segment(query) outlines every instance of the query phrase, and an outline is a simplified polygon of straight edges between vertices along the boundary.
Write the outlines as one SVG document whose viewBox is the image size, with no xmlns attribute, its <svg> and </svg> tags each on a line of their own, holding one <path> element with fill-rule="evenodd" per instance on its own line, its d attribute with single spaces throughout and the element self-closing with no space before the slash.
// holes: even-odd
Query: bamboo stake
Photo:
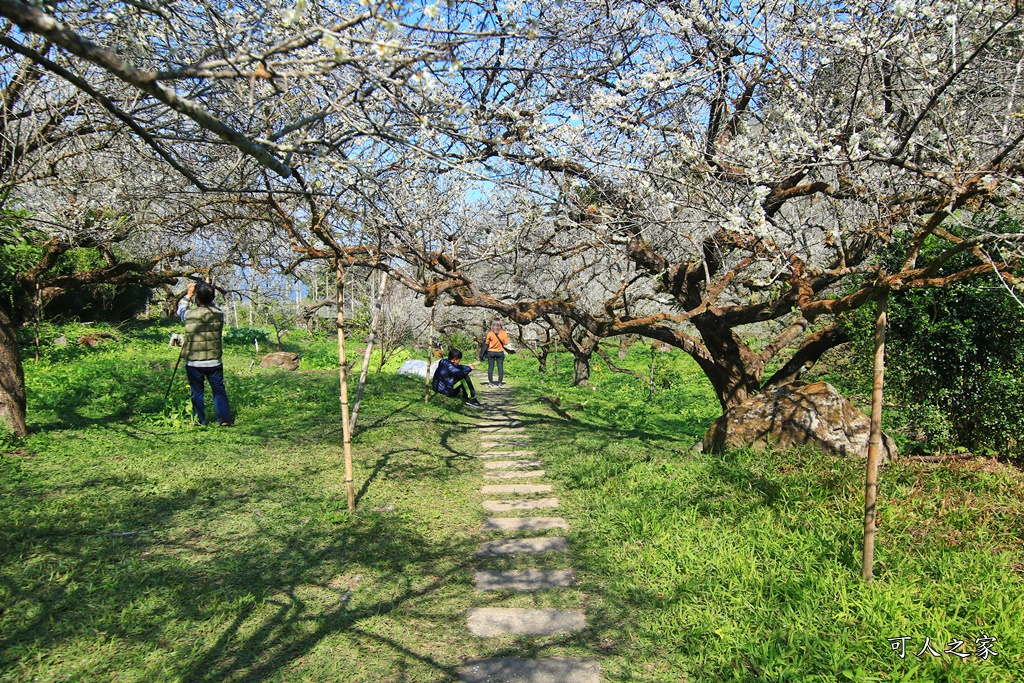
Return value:
<svg viewBox="0 0 1024 683">
<path fill-rule="evenodd" d="M 361 371 L 357 387 L 356 397 L 352 409 L 350 430 L 354 431 L 363 392 L 367 377 L 371 354 L 382 310 L 382 305 L 387 286 L 390 282 L 386 271 L 382 271 L 381 282 L 379 289 L 366 346 L 364 351 Z"/>
<path fill-rule="evenodd" d="M 40 286 L 37 282 L 35 286 L 36 291 L 35 322 L 35 363 L 38 365 L 40 357 L 40 323 L 42 306 L 41 308 L 41 293 Z"/>
<path fill-rule="evenodd" d="M 650 397 L 653 398 L 655 393 L 655 375 L 656 353 L 655 346 L 651 345 L 651 361 L 650 378 L 649 387 Z"/>
<path fill-rule="evenodd" d="M 343 446 L 346 488 L 348 508 L 351 511 L 355 509 L 355 498 L 353 482 L 354 476 L 351 449 L 351 431 L 349 417 L 347 367 L 347 362 L 345 350 L 344 323 L 344 271 L 340 261 L 336 261 L 337 288 L 337 301 L 338 305 L 337 324 L 339 360 L 340 400 L 342 416 Z"/>
<path fill-rule="evenodd" d="M 433 353 L 433 349 L 432 342 L 434 334 L 434 317 L 435 309 L 432 305 L 431 310 L 429 332 L 427 344 L 427 367 L 425 379 L 425 389 L 424 402 L 429 402 L 430 395 L 431 373 L 431 369 Z"/>
<path fill-rule="evenodd" d="M 881 433 L 881 418 L 883 391 L 885 340 L 887 321 L 888 291 L 883 289 L 878 295 L 876 307 L 877 315 L 874 340 L 875 345 L 870 436 L 867 460 L 865 491 L 865 514 L 862 577 L 869 584 L 872 580 L 877 511 L 876 509 L 878 464 L 882 442 Z"/>
</svg>

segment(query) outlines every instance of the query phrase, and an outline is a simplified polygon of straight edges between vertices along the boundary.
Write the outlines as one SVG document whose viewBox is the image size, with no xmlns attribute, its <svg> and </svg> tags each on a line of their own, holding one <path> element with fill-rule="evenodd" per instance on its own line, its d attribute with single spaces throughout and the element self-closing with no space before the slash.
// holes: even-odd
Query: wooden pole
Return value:
<svg viewBox="0 0 1024 683">
<path fill-rule="evenodd" d="M 352 409 L 350 430 L 354 431 L 363 392 L 367 377 L 371 354 L 382 310 L 382 304 L 386 289 L 390 281 L 385 270 L 381 277 L 381 282 L 378 292 L 366 347 L 364 351 L 361 371 L 357 387 L 356 397 Z"/>
<path fill-rule="evenodd" d="M 877 315 L 875 329 L 874 344 L 875 348 L 869 444 L 866 469 L 864 543 L 862 577 L 865 581 L 871 583 L 873 576 L 873 562 L 877 512 L 876 508 L 878 464 L 882 442 L 881 427 L 881 419 L 883 392 L 885 341 L 887 321 L 888 291 L 884 289 L 878 294 L 876 306 Z"/>
<path fill-rule="evenodd" d="M 656 354 L 655 346 L 652 345 L 651 350 L 651 363 L 650 376 L 649 389 L 650 397 L 653 398 L 655 393 L 655 368 L 657 355 Z M 655 340 L 654 344 L 661 343 L 656 341 Z"/>
<path fill-rule="evenodd" d="M 346 488 L 348 507 L 350 511 L 355 510 L 354 475 L 351 451 L 351 432 L 349 416 L 347 373 L 347 362 L 345 350 L 344 323 L 344 271 L 339 259 L 336 264 L 338 310 L 337 315 L 337 325 L 339 360 L 340 400 L 342 416 L 343 446 Z"/>
<path fill-rule="evenodd" d="M 35 322 L 35 364 L 39 363 L 40 354 L 39 350 L 40 346 L 40 334 L 41 304 L 41 293 L 40 286 L 37 282 L 35 286 L 36 291 Z"/>
<path fill-rule="evenodd" d="M 431 370 L 433 354 L 433 349 L 432 342 L 434 334 L 434 317 L 435 309 L 432 305 L 431 309 L 429 329 L 427 344 L 427 367 L 425 379 L 425 390 L 424 401 L 429 402 L 430 395 L 431 375 Z"/>
</svg>

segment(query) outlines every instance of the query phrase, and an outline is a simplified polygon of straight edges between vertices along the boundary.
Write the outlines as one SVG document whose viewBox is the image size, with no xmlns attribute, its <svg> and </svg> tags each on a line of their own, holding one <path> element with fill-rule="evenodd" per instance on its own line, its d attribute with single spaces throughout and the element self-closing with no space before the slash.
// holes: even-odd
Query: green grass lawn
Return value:
<svg viewBox="0 0 1024 683">
<path fill-rule="evenodd" d="M 577 587 L 534 595 L 480 595 L 471 588 L 473 571 L 524 565 L 474 557 L 482 513 L 476 436 L 467 428 L 476 414 L 450 400 L 423 402 L 422 384 L 387 372 L 371 376 L 354 443 L 358 511 L 350 514 L 345 505 L 336 370 L 331 368 L 329 339 L 292 343 L 305 356 L 299 373 L 251 369 L 248 347 L 228 348 L 225 380 L 238 420 L 232 429 L 190 427 L 181 371 L 170 407 L 161 402 L 176 351 L 165 346 L 170 326 L 125 329 L 99 349 L 48 347 L 40 365 L 27 362 L 32 437 L 5 445 L 0 460 L 0 681 L 448 681 L 464 659 L 496 655 L 598 657 L 606 681 L 1024 681 L 1024 477 L 1013 467 L 987 462 L 943 464 L 895 463 L 882 468 L 877 579 L 871 586 L 859 581 L 863 463 L 805 452 L 702 454 L 689 450 L 719 411 L 709 386 L 686 356 L 659 355 L 654 397 L 644 381 L 605 370 L 596 358 L 591 388 L 570 388 L 565 355 L 543 376 L 525 353 L 508 359 L 507 370 L 523 415 L 571 524 L 569 556 L 529 560 L 534 567 L 576 567 Z M 570 637 L 476 640 L 464 626 L 465 609 L 488 604 L 586 607 L 589 629 Z M 973 653 L 982 633 L 996 638 L 992 659 L 916 656 L 927 636 L 940 653 L 956 637 Z M 649 373 L 650 351 L 635 347 L 625 364 Z M 891 653 L 888 638 L 910 636 L 905 660 Z"/>
</svg>

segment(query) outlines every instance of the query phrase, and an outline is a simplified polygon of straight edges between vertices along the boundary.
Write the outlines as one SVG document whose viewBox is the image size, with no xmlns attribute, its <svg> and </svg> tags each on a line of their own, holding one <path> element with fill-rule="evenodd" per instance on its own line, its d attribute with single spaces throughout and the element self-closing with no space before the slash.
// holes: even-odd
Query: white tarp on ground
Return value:
<svg viewBox="0 0 1024 683">
<path fill-rule="evenodd" d="M 425 378 L 427 374 L 427 362 L 423 360 L 406 360 L 398 370 L 398 375 L 406 375 L 417 376 L 421 378 Z M 432 378 L 433 373 L 437 366 L 436 362 L 430 364 L 430 373 Z"/>
</svg>

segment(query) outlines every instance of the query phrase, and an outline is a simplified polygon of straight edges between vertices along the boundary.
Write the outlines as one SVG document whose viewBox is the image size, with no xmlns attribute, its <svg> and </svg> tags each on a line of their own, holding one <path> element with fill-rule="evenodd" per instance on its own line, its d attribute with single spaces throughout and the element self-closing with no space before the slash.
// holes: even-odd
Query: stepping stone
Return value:
<svg viewBox="0 0 1024 683">
<path fill-rule="evenodd" d="M 525 469 L 533 467 L 539 467 L 543 465 L 540 460 L 512 460 L 510 461 L 492 461 L 483 463 L 486 469 Z"/>
<path fill-rule="evenodd" d="M 527 570 L 495 571 L 485 571 L 476 573 L 474 579 L 477 590 L 509 590 L 524 591 L 543 590 L 574 585 L 575 578 L 572 570 L 543 570 L 529 569 Z"/>
<path fill-rule="evenodd" d="M 537 531 L 553 529 L 568 529 L 569 525 L 563 517 L 522 517 L 520 518 L 489 518 L 484 521 L 480 531 Z"/>
<path fill-rule="evenodd" d="M 459 683 L 600 683 L 600 666 L 596 660 L 579 658 L 560 658 L 530 659 L 509 657 L 467 661 L 459 671 Z"/>
<path fill-rule="evenodd" d="M 483 459 L 494 458 L 518 458 L 528 456 L 536 456 L 536 451 L 488 451 L 476 456 Z"/>
<path fill-rule="evenodd" d="M 479 556 L 489 556 L 527 554 L 536 554 L 562 551 L 567 548 L 567 539 L 563 537 L 539 537 L 490 541 L 481 544 L 475 554 Z"/>
<path fill-rule="evenodd" d="M 501 501 L 483 501 L 482 504 L 485 510 L 489 512 L 503 512 L 526 509 L 540 509 L 557 508 L 559 504 L 558 498 L 544 498 L 542 499 L 521 499 Z"/>
<path fill-rule="evenodd" d="M 488 479 L 505 479 L 528 478 L 542 477 L 547 473 L 543 470 L 523 470 L 519 471 L 508 471 L 486 472 L 483 476 Z"/>
<path fill-rule="evenodd" d="M 486 494 L 527 494 L 548 493 L 552 491 L 552 485 L 548 484 L 512 484 L 508 485 L 486 485 L 482 487 L 481 493 Z"/>
<path fill-rule="evenodd" d="M 523 635 L 552 635 L 570 633 L 585 629 L 585 619 L 583 611 L 546 609 L 487 608 L 477 608 L 468 610 L 467 625 L 473 634 L 482 637 L 491 637 L 510 634 Z"/>
<path fill-rule="evenodd" d="M 527 436 L 520 438 L 511 438 L 497 441 L 491 440 L 481 440 L 481 450 L 500 450 L 510 448 L 522 447 L 528 444 L 530 440 Z"/>
<path fill-rule="evenodd" d="M 529 456 L 536 456 L 538 452 L 530 450 L 515 450 L 511 451 L 488 451 L 485 453 L 478 456 L 478 457 L 489 458 L 496 457 L 517 458 Z"/>
</svg>

